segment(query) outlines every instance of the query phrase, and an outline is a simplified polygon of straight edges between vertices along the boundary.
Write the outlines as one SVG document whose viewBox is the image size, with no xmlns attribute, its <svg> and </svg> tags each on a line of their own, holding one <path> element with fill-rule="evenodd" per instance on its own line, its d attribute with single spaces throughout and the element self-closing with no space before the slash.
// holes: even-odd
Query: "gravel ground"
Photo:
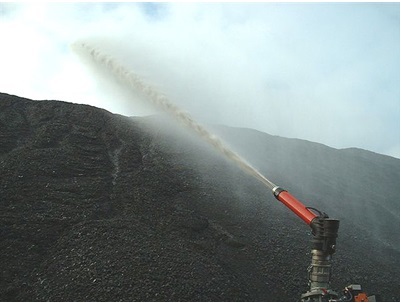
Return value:
<svg viewBox="0 0 401 303">
<path fill-rule="evenodd" d="M 306 270 L 310 261 L 310 232 L 307 226 L 273 198 L 267 189 L 193 138 L 188 131 L 166 126 L 158 117 L 132 118 L 116 115 L 93 107 L 56 101 L 33 101 L 0 93 L 0 262 L 1 266 L 0 301 L 297 301 L 307 288 Z M 366 292 L 380 294 L 384 301 L 399 301 L 400 272 L 399 255 L 399 160 L 357 149 L 337 150 L 309 142 L 276 137 L 250 130 L 219 127 L 215 131 L 274 180 L 288 188 L 302 200 L 308 201 L 341 221 L 337 251 L 334 256 L 332 287 L 338 291 L 352 283 L 362 284 Z"/>
</svg>

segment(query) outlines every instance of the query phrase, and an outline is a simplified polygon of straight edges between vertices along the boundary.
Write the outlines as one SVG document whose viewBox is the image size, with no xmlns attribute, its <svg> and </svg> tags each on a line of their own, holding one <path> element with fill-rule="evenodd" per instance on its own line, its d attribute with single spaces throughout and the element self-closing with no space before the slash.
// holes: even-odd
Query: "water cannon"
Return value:
<svg viewBox="0 0 401 303">
<path fill-rule="evenodd" d="M 331 270 L 331 259 L 336 249 L 336 241 L 339 224 L 339 220 L 329 218 L 327 214 L 316 209 L 306 206 L 287 191 L 275 185 L 272 189 L 275 198 L 285 205 L 307 224 L 311 228 L 313 237 L 312 242 L 312 261 L 308 269 L 308 282 L 309 290 L 301 295 L 301 300 L 309 302 L 314 301 L 328 301 L 337 300 L 340 296 L 334 291 L 330 289 Z"/>
<path fill-rule="evenodd" d="M 306 302 L 372 302 L 377 301 L 380 297 L 376 295 L 372 295 L 368 297 L 366 293 L 362 291 L 362 287 L 358 284 L 352 284 L 344 288 L 340 294 L 332 290 L 330 286 L 331 278 L 331 259 L 336 250 L 336 239 L 338 234 L 339 224 L 339 220 L 330 218 L 327 214 L 311 207 L 307 207 L 287 191 L 276 185 L 266 179 L 265 183 L 271 188 L 275 198 L 281 202 L 306 223 L 310 226 L 313 237 L 311 250 L 312 258 L 311 265 L 307 268 L 308 278 L 308 285 L 309 289 L 301 295 L 301 301 Z"/>
</svg>

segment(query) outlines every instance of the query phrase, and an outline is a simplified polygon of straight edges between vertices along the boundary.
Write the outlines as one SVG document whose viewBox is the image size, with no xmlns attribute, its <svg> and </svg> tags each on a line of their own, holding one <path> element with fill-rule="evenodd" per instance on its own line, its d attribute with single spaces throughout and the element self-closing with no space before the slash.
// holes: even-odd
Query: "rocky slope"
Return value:
<svg viewBox="0 0 401 303">
<path fill-rule="evenodd" d="M 129 118 L 88 106 L 55 101 L 33 101 L 0 93 L 0 300 L 5 301 L 296 301 L 307 288 L 306 269 L 310 262 L 310 232 L 303 222 L 278 202 L 264 186 L 235 167 L 202 143 L 192 138 L 190 132 L 169 127 L 157 117 Z M 399 301 L 399 207 L 400 197 L 399 160 L 358 149 L 337 150 L 315 143 L 272 136 L 252 130 L 216 126 L 215 131 L 246 158 L 276 183 L 282 185 L 306 204 L 320 209 L 340 220 L 338 248 L 333 261 L 333 289 L 339 290 L 351 283 L 360 283 L 369 293 L 379 293 L 385 301 Z"/>
</svg>

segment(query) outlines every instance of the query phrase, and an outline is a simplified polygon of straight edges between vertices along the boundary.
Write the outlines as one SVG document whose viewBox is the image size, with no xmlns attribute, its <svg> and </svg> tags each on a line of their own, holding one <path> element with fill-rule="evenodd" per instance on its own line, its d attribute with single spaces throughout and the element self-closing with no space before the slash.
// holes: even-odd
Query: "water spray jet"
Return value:
<svg viewBox="0 0 401 303">
<path fill-rule="evenodd" d="M 176 120 L 190 129 L 196 132 L 201 138 L 212 146 L 220 153 L 235 164 L 244 171 L 256 178 L 272 190 L 276 185 L 271 182 L 256 169 L 240 156 L 227 147 L 221 140 L 192 118 L 190 114 L 180 108 L 172 102 L 163 94 L 159 92 L 149 84 L 142 80 L 140 76 L 132 71 L 128 70 L 117 60 L 94 47 L 86 43 L 75 43 L 71 47 L 78 52 L 82 50 L 88 54 L 94 62 L 102 65 L 108 69 L 120 81 L 125 84 L 131 89 L 139 91 L 154 105 L 160 108 L 166 112 Z"/>
</svg>

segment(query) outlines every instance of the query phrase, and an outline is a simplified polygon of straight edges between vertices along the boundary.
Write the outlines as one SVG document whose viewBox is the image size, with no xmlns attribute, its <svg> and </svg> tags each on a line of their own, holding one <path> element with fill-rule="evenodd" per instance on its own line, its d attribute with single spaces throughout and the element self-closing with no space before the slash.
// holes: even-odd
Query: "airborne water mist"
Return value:
<svg viewBox="0 0 401 303">
<path fill-rule="evenodd" d="M 73 49 L 86 51 L 95 62 L 108 68 L 119 80 L 128 85 L 130 89 L 138 90 L 154 104 L 162 109 L 171 115 L 177 120 L 196 132 L 201 138 L 213 146 L 218 151 L 244 171 L 253 176 L 270 188 L 272 189 L 276 186 L 267 179 L 259 172 L 237 154 L 224 145 L 222 141 L 219 138 L 212 134 L 196 121 L 187 113 L 174 104 L 163 94 L 154 89 L 152 86 L 146 83 L 135 73 L 126 69 L 122 64 L 112 57 L 93 47 L 85 43 L 77 43 L 73 45 Z"/>
</svg>

